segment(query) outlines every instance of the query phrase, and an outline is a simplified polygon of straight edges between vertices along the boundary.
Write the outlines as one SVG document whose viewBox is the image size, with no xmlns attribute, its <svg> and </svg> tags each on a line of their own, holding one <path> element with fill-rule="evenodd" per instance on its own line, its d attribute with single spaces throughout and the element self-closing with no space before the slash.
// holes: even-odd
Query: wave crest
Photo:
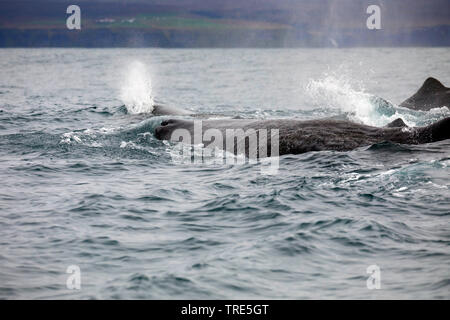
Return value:
<svg viewBox="0 0 450 320">
<path fill-rule="evenodd" d="M 337 109 L 344 114 L 352 121 L 368 125 L 380 127 L 384 126 L 400 117 L 408 126 L 421 126 L 428 125 L 442 118 L 450 115 L 449 111 L 447 107 L 433 109 L 429 112 L 418 111 L 400 107 L 384 99 L 366 92 L 363 85 L 354 81 L 344 73 L 338 75 L 334 74 L 327 74 L 322 78 L 318 80 L 310 80 L 306 87 L 306 91 L 311 97 L 316 104 L 326 109 Z"/>
</svg>

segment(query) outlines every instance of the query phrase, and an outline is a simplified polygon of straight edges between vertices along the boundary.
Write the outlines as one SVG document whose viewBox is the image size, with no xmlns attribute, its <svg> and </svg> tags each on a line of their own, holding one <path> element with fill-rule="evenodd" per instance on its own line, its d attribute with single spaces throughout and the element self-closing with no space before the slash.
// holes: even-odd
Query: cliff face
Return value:
<svg viewBox="0 0 450 320">
<path fill-rule="evenodd" d="M 217 0 L 203 1 L 198 0 L 164 1 L 160 0 L 138 1 L 100 1 L 78 2 L 81 9 L 81 30 L 67 30 L 66 25 L 66 8 L 73 3 L 63 0 L 59 1 L 53 0 L 15 1 L 0 1 L 0 47 L 39 47 L 43 46 L 58 47 L 323 47 L 376 46 L 450 46 L 450 6 L 447 0 L 417 0 L 413 1 L 391 0 L 276 0 L 221 1 Z M 372 3 L 381 7 L 381 30 L 370 30 L 366 28 L 367 8 Z"/>
</svg>

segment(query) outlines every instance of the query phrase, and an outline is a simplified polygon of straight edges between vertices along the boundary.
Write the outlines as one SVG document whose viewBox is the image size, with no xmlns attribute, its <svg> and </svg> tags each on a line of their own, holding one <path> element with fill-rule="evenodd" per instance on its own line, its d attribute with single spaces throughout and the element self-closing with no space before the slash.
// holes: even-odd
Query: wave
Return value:
<svg viewBox="0 0 450 320">
<path fill-rule="evenodd" d="M 450 110 L 446 107 L 436 108 L 429 112 L 418 111 L 400 107 L 382 98 L 366 92 L 362 83 L 356 83 L 344 73 L 339 74 L 327 73 L 320 79 L 316 80 L 310 80 L 306 87 L 306 92 L 312 99 L 314 103 L 325 109 L 337 110 L 345 114 L 349 120 L 360 123 L 373 126 L 382 127 L 400 117 L 408 126 L 424 126 L 436 121 L 444 117 L 450 116 Z"/>
</svg>

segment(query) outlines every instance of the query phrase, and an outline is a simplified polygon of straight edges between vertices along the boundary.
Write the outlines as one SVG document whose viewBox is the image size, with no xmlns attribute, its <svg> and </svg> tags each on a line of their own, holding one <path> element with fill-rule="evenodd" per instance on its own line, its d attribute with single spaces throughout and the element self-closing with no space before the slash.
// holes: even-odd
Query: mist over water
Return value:
<svg viewBox="0 0 450 320">
<path fill-rule="evenodd" d="M 221 165 L 213 162 L 180 164 L 172 159 L 177 146 L 154 138 L 154 130 L 166 117 L 152 117 L 150 113 L 154 102 L 192 111 L 250 118 L 314 119 L 333 117 L 381 127 L 400 116 L 407 124 L 423 126 L 450 115 L 448 107 L 425 112 L 403 109 L 397 105 L 415 92 L 427 77 L 432 76 L 450 85 L 448 49 L 406 49 L 178 50 L 147 49 L 137 50 L 110 49 L 98 50 L 70 49 L 0 50 L 0 166 L 0 297 L 13 299 L 132 298 L 164 299 L 183 298 L 369 298 L 449 298 L 450 141 L 415 146 L 382 143 L 347 152 L 327 151 L 281 156 L 278 175 L 262 176 L 259 164 Z M 366 270 L 371 264 L 381 267 L 381 290 L 368 290 Z M 66 289 L 67 269 L 72 264 L 81 268 L 81 290 Z"/>
<path fill-rule="evenodd" d="M 133 61 L 126 66 L 124 72 L 126 72 L 120 92 L 120 97 L 129 113 L 133 114 L 142 113 L 151 113 L 154 104 L 151 80 L 151 78 L 146 65 L 139 61 Z"/>
</svg>

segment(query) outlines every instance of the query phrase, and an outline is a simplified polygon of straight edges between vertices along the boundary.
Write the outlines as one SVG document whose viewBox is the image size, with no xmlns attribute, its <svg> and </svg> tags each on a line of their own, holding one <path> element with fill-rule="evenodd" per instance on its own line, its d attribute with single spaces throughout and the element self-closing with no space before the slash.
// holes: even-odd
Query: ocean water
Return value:
<svg viewBox="0 0 450 320">
<path fill-rule="evenodd" d="M 154 139 L 154 129 L 165 117 L 151 117 L 153 102 L 170 105 L 198 113 L 210 113 L 249 118 L 287 118 L 308 119 L 335 116 L 380 127 L 400 116 L 409 125 L 425 125 L 450 115 L 448 107 L 420 113 L 396 106 L 415 92 L 428 76 L 433 76 L 450 86 L 450 48 L 381 49 L 212 49 L 208 50 L 122 49 L 1 49 L 0 57 L 0 298 L 13 299 L 298 299 L 324 298 L 389 299 L 450 298 L 450 140 L 430 144 L 413 146 L 382 143 L 347 152 L 325 151 L 280 157 L 278 174 L 262 176 L 259 164 L 213 165 L 209 163 L 180 163 L 173 160 L 175 145 Z M 80 267 L 81 288 L 76 290 L 67 289 L 68 266 Z M 380 267 L 380 289 L 367 289 L 367 268 L 373 265 Z"/>
</svg>

